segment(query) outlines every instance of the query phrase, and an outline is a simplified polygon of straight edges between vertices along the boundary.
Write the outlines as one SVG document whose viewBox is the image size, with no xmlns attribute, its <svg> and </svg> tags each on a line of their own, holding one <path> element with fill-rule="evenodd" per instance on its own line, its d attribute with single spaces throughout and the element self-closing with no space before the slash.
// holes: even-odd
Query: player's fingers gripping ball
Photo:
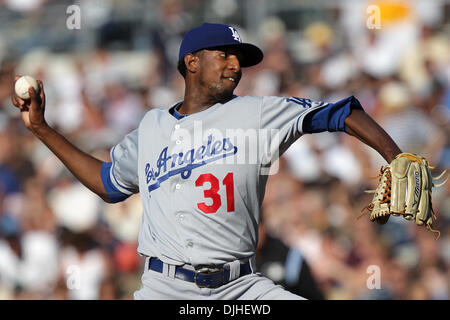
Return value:
<svg viewBox="0 0 450 320">
<path fill-rule="evenodd" d="M 443 182 L 435 185 L 433 181 L 440 179 L 444 175 L 446 171 L 436 178 L 432 177 L 430 169 L 433 169 L 425 158 L 419 156 L 411 153 L 401 153 L 388 165 L 381 167 L 378 184 L 376 190 L 367 191 L 374 194 L 372 201 L 366 208 L 370 213 L 370 220 L 382 224 L 386 223 L 390 215 L 397 216 L 402 215 L 406 220 L 415 221 L 418 226 L 425 225 L 427 229 L 437 233 L 437 238 L 439 238 L 440 232 L 433 229 L 433 223 L 436 219 L 436 215 L 433 210 L 432 205 L 432 187 L 439 187 L 446 183 L 447 179 Z"/>
<path fill-rule="evenodd" d="M 30 97 L 28 89 L 31 87 L 33 87 L 37 95 L 38 93 L 39 95 L 39 87 L 38 83 L 33 77 L 29 76 L 26 75 L 19 78 L 15 83 L 15 92 L 19 98 L 26 100 L 31 98 Z"/>
</svg>

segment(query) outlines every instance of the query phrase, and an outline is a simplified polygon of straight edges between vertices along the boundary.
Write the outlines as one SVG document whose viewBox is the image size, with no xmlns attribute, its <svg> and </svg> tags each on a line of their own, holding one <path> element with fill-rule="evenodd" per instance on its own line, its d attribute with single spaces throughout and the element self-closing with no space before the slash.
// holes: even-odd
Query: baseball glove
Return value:
<svg viewBox="0 0 450 320">
<path fill-rule="evenodd" d="M 440 237 L 440 232 L 433 229 L 433 223 L 436 219 L 436 215 L 433 210 L 432 205 L 432 187 L 439 187 L 446 183 L 447 179 L 441 183 L 436 185 L 432 182 L 442 178 L 446 171 L 436 178 L 432 177 L 430 169 L 433 169 L 425 158 L 411 153 L 402 153 L 397 155 L 391 163 L 381 167 L 378 184 L 376 190 L 368 190 L 367 193 L 375 193 L 372 202 L 361 211 L 368 210 L 370 213 L 370 220 L 382 224 L 386 223 L 391 215 L 396 216 L 402 215 L 405 219 L 415 221 L 418 226 L 424 225 L 430 231 L 437 233 L 436 240 Z"/>
</svg>

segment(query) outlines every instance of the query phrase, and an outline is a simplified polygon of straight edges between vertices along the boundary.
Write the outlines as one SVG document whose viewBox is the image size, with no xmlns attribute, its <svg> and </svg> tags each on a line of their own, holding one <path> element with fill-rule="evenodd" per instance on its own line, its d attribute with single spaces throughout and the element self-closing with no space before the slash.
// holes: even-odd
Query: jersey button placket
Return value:
<svg viewBox="0 0 450 320">
<path fill-rule="evenodd" d="M 186 247 L 187 249 L 191 249 L 194 245 L 195 244 L 191 241 L 193 240 L 189 240 L 187 241 L 186 242 Z"/>
<path fill-rule="evenodd" d="M 180 129 L 181 125 L 180 127 L 180 124 L 175 124 L 173 128 L 173 132 L 174 132 Z M 174 142 L 178 145 L 182 144 L 181 143 L 181 139 L 180 138 L 176 138 L 178 139 Z"/>
</svg>

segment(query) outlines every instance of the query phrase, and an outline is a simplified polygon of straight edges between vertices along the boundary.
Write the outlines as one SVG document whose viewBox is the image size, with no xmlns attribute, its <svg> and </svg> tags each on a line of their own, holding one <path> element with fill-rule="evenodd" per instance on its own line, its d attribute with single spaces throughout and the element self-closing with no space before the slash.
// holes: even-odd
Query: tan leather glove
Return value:
<svg viewBox="0 0 450 320">
<path fill-rule="evenodd" d="M 432 196 L 432 187 L 439 187 L 446 183 L 447 179 L 442 183 L 438 185 L 434 185 L 433 181 L 442 178 L 446 171 L 443 172 L 439 177 L 433 178 L 430 171 L 431 167 L 425 158 L 411 153 L 401 153 L 388 165 L 381 167 L 379 182 L 376 189 L 368 192 L 375 193 L 372 202 L 364 209 L 368 209 L 370 213 L 370 220 L 382 224 L 386 223 L 391 215 L 397 216 L 401 215 L 408 220 L 414 220 L 418 226 L 425 225 L 429 231 L 438 233 L 437 239 L 440 235 L 439 231 L 433 229 L 433 223 L 436 219 L 431 200 Z"/>
</svg>

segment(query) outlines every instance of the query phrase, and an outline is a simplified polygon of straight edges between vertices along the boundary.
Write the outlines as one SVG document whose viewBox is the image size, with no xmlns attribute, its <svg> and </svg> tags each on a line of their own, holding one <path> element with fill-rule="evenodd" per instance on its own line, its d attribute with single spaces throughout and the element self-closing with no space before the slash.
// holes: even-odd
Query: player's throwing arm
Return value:
<svg viewBox="0 0 450 320">
<path fill-rule="evenodd" d="M 102 162 L 83 152 L 75 147 L 61 135 L 51 128 L 47 123 L 44 116 L 46 103 L 44 87 L 41 80 L 37 80 L 38 87 L 37 91 L 31 84 L 27 90 L 29 97 L 28 99 L 19 97 L 20 91 L 16 92 L 16 83 L 22 77 L 16 76 L 15 78 L 11 100 L 14 106 L 20 109 L 22 119 L 26 127 L 50 149 L 64 164 L 72 173 L 76 178 L 92 191 L 97 194 L 104 200 L 109 202 L 100 175 Z"/>
<path fill-rule="evenodd" d="M 438 240 L 440 233 L 432 227 L 437 217 L 432 207 L 432 187 L 442 186 L 447 180 L 438 185 L 433 182 L 443 177 L 444 173 L 434 178 L 431 174 L 432 167 L 424 157 L 409 153 L 403 153 L 385 131 L 363 111 L 355 109 L 345 121 L 347 126 L 348 133 L 356 137 L 379 152 L 389 164 L 381 168 L 377 189 L 368 192 L 374 193 L 373 201 L 365 208 L 370 212 L 370 220 L 384 225 L 391 215 L 397 216 L 402 215 L 406 220 L 413 221 L 420 226 L 424 226 L 429 230 L 436 233 Z"/>
</svg>

